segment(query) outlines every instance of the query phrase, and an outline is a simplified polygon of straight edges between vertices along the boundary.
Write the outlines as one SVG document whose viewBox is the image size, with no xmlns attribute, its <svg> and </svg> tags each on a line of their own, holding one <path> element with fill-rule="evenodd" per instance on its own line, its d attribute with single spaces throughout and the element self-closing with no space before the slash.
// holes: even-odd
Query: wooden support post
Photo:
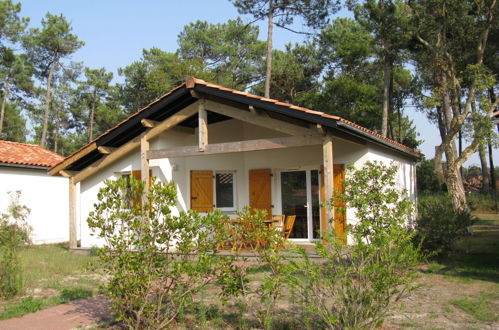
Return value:
<svg viewBox="0 0 499 330">
<path fill-rule="evenodd" d="M 199 120 L 198 121 L 198 125 L 199 147 L 199 151 L 205 151 L 206 147 L 208 143 L 208 127 L 207 112 L 205 108 L 203 100 L 199 105 L 198 116 Z"/>
<path fill-rule="evenodd" d="M 73 249 L 77 248 L 77 206 L 76 208 L 77 200 L 77 193 L 76 184 L 72 178 L 69 178 L 68 183 L 69 181 L 69 249 Z"/>
<path fill-rule="evenodd" d="M 330 135 L 326 135 L 323 140 L 323 157 L 324 173 L 325 195 L 325 200 L 327 204 L 333 196 L 334 190 L 334 184 L 333 161 L 333 140 Z M 328 226 L 330 225 L 334 227 L 334 210 L 326 205 L 326 222 Z"/>
<path fill-rule="evenodd" d="M 147 195 L 149 191 L 149 181 L 150 183 L 149 174 L 149 161 L 147 157 L 149 150 L 149 142 L 147 138 L 146 133 L 143 133 L 140 140 L 140 146 L 141 168 L 141 180 L 145 183 L 144 190 L 142 198 L 142 205 L 146 205 L 147 201 Z"/>
</svg>

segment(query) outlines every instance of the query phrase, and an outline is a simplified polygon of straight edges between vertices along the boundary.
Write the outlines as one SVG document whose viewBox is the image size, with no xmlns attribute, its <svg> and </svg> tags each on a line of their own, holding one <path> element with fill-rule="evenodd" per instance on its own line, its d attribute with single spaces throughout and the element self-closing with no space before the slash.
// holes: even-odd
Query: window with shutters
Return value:
<svg viewBox="0 0 499 330">
<path fill-rule="evenodd" d="M 216 172 L 214 177 L 215 199 L 215 207 L 223 211 L 232 211 L 236 210 L 236 206 L 235 199 L 236 201 L 235 176 L 235 172 Z"/>
<path fill-rule="evenodd" d="M 225 211 L 234 211 L 237 209 L 236 194 L 236 178 L 235 171 L 222 171 L 200 170 L 191 170 L 191 209 L 200 212 L 209 212 L 216 208 Z"/>
</svg>

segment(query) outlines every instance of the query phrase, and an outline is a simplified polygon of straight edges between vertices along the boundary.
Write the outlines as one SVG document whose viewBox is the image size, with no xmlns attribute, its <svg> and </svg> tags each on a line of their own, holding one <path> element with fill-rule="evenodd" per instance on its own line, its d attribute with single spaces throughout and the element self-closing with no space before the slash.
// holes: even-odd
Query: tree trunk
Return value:
<svg viewBox="0 0 499 330">
<path fill-rule="evenodd" d="M 462 179 L 461 174 L 458 167 L 455 163 L 451 164 L 448 163 L 447 168 L 445 172 L 445 181 L 453 204 L 456 209 L 461 210 L 469 211 L 469 209 L 466 200 L 466 196 Z"/>
<path fill-rule="evenodd" d="M 272 43 L 273 21 L 273 1 L 269 0 L 268 26 L 267 50 L 266 65 L 266 69 L 265 88 L 264 95 L 266 98 L 270 98 L 270 85 L 271 79 L 272 57 Z"/>
<path fill-rule="evenodd" d="M 96 97 L 96 93 L 95 88 L 93 94 L 92 105 L 90 111 L 89 117 L 88 132 L 88 142 L 90 143 L 93 139 L 94 121 L 95 109 Z"/>
<path fill-rule="evenodd" d="M 383 110 L 382 119 L 381 132 L 382 136 L 386 137 L 388 132 L 389 107 L 390 105 L 390 87 L 391 77 L 392 65 L 388 55 L 385 55 L 384 64 L 384 76 L 383 99 Z"/>
<path fill-rule="evenodd" d="M 491 184 L 490 186 L 493 191 L 495 191 L 497 187 L 496 186 L 495 170 L 493 158 L 493 149 L 489 138 L 488 145 L 489 160 L 490 168 L 490 174 Z"/>
<path fill-rule="evenodd" d="M 48 128 L 49 112 L 50 108 L 51 96 L 51 86 L 53 75 L 53 73 L 57 64 L 57 57 L 53 62 L 50 68 L 49 75 L 47 81 L 47 88 L 45 100 L 45 107 L 43 125 L 41 137 L 40 142 L 40 146 L 45 148 L 47 135 Z"/>
<path fill-rule="evenodd" d="M 478 149 L 481 166 L 482 178 L 482 191 L 487 192 L 489 192 L 490 185 L 489 176 L 489 172 L 486 157 L 485 146 L 482 142 L 479 147 Z"/>
<path fill-rule="evenodd" d="M 0 112 L 0 133 L 2 133 L 4 120 L 5 115 L 5 111 L 6 103 L 8 97 L 9 91 L 9 79 L 7 78 L 5 82 L 4 95 L 3 95 L 1 107 Z"/>
<path fill-rule="evenodd" d="M 489 137 L 488 142 L 488 146 L 489 160 L 490 170 L 491 188 L 494 192 L 497 189 L 496 184 L 495 170 L 493 158 L 493 150 L 491 142 L 491 140 Z M 493 88 L 489 88 L 489 97 L 492 104 L 495 103 L 496 99 L 495 93 Z M 499 130 L 499 126 L 498 124 L 498 128 Z"/>
</svg>

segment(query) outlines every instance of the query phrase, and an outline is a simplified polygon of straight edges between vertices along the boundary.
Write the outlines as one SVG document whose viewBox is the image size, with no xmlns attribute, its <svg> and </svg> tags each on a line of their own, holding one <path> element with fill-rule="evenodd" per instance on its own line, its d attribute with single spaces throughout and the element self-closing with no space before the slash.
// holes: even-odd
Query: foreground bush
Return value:
<svg viewBox="0 0 499 330">
<path fill-rule="evenodd" d="M 345 200 L 348 207 L 356 208 L 357 224 L 346 228 L 352 245 L 346 246 L 343 240 L 335 235 L 334 231 L 329 233 L 326 244 L 317 243 L 316 251 L 326 261 L 322 264 L 309 259 L 305 251 L 301 250 L 303 261 L 294 262 L 298 275 L 294 279 L 294 284 L 302 299 L 304 309 L 310 313 L 312 319 L 318 319 L 322 327 L 332 329 L 346 329 L 373 328 L 381 326 L 391 303 L 415 288 L 412 283 L 417 273 L 412 269 L 420 260 L 419 249 L 412 244 L 413 233 L 407 230 L 406 226 L 414 211 L 412 203 L 403 196 L 403 192 L 396 189 L 395 175 L 398 169 L 394 166 L 388 167 L 376 162 L 367 162 L 363 168 L 350 172 L 344 183 L 345 192 L 338 192 L 335 197 Z M 330 223 L 328 228 L 334 228 L 334 224 Z"/>
<path fill-rule="evenodd" d="M 224 233 L 219 213 L 202 216 L 194 212 L 182 213 L 178 216 L 172 215 L 171 208 L 176 205 L 176 191 L 173 183 L 165 184 L 159 181 L 153 184 L 147 196 L 148 203 L 142 205 L 141 200 L 144 183 L 131 177 L 129 181 L 122 179 L 104 182 L 106 186 L 99 191 L 98 200 L 88 219 L 89 227 L 95 231 L 96 235 L 106 242 L 99 254 L 111 278 L 107 289 L 115 316 L 128 328 L 140 329 L 144 328 L 153 329 L 165 328 L 171 325 L 179 315 L 192 305 L 192 297 L 213 280 L 217 273 L 217 265 L 222 264 L 215 255 L 220 233 Z"/>
<path fill-rule="evenodd" d="M 22 269 L 18 254 L 20 245 L 30 243 L 30 237 L 31 229 L 26 220 L 30 212 L 29 208 L 20 204 L 19 200 L 21 195 L 20 191 L 10 192 L 10 202 L 5 213 L 0 213 L 0 297 L 10 298 L 22 292 L 23 286 L 23 278 Z"/>
<path fill-rule="evenodd" d="M 433 196 L 425 196 L 420 198 L 418 204 L 418 217 L 415 224 L 415 229 L 417 234 L 416 241 L 421 243 L 424 250 L 433 253 L 444 253 L 450 250 L 453 243 L 458 239 L 467 233 L 467 228 L 473 224 L 474 219 L 468 211 L 456 210 L 453 206 L 451 199 L 446 195 L 435 195 Z"/>
</svg>

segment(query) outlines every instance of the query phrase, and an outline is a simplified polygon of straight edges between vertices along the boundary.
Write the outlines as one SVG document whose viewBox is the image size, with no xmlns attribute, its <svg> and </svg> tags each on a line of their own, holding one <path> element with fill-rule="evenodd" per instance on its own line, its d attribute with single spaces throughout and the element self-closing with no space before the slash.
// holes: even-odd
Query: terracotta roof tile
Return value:
<svg viewBox="0 0 499 330">
<path fill-rule="evenodd" d="M 36 145 L 0 140 L 0 163 L 46 167 L 52 166 L 63 160 L 65 158 L 60 155 Z"/>
</svg>

